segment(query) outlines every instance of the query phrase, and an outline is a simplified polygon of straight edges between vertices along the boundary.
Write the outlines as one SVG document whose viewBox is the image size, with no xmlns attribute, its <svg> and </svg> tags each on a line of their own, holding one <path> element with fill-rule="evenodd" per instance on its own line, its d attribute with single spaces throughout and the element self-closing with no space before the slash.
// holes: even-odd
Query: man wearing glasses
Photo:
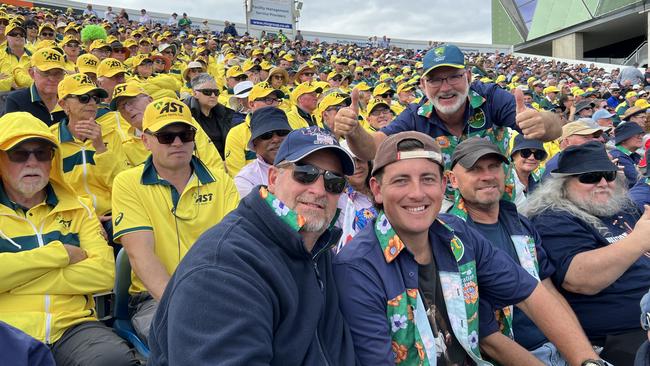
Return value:
<svg viewBox="0 0 650 366">
<path fill-rule="evenodd" d="M 247 114 L 243 122 L 233 127 L 227 135 L 225 145 L 225 161 L 227 170 L 231 177 L 235 177 L 244 166 L 256 160 L 256 153 L 249 148 L 249 142 L 251 138 L 251 117 L 254 112 L 261 108 L 269 106 L 278 107 L 285 94 L 278 89 L 273 88 L 268 82 L 261 82 L 253 86 L 248 95 L 248 102 L 251 113 Z"/>
<path fill-rule="evenodd" d="M 346 185 L 345 175 L 354 174 L 354 161 L 331 134 L 315 126 L 292 131 L 281 145 L 269 170 L 269 186 L 257 186 L 231 214 L 201 237 L 181 263 L 170 281 L 153 324 L 149 345 L 152 351 L 150 362 L 161 365 L 187 364 L 198 365 L 232 364 L 243 365 L 263 364 L 292 365 L 354 365 L 355 359 L 352 342 L 340 312 L 331 269 L 331 248 L 339 239 L 340 229 L 330 228 L 335 218 L 338 200 Z"/>
<path fill-rule="evenodd" d="M 31 67 L 28 69 L 29 75 L 34 81 L 29 88 L 17 90 L 9 94 L 6 103 L 6 113 L 18 111 L 28 112 L 49 126 L 55 124 L 65 117 L 65 113 L 58 104 L 57 88 L 59 83 L 63 78 L 65 74 L 65 65 L 63 55 L 51 48 L 44 48 L 33 54 L 31 60 Z"/>
<path fill-rule="evenodd" d="M 558 167 L 552 171 L 553 178 L 537 189 L 529 199 L 523 213 L 531 219 L 541 236 L 543 246 L 556 271 L 551 279 L 572 307 L 592 344 L 604 348 L 599 356 L 615 365 L 632 365 L 636 351 L 647 336 L 641 328 L 638 316 L 639 302 L 650 286 L 650 259 L 647 254 L 650 250 L 650 213 L 647 205 L 642 216 L 627 196 L 624 180 L 619 178 L 617 166 L 610 161 L 602 143 L 592 141 L 581 145 L 569 147 L 560 153 Z"/>
<path fill-rule="evenodd" d="M 163 98 L 150 103 L 145 109 L 142 124 L 143 131 L 142 140 L 151 154 L 144 164 L 119 174 L 115 179 L 113 187 L 113 214 L 114 240 L 123 245 L 129 257 L 135 276 L 129 291 L 131 298 L 132 322 L 138 334 L 147 343 L 152 318 L 169 280 L 181 260 L 200 235 L 210 227 L 220 222 L 223 217 L 238 205 L 239 196 L 232 180 L 224 171 L 211 171 L 194 155 L 196 130 L 188 107 L 180 101 L 172 98 Z"/>
<path fill-rule="evenodd" d="M 30 63 L 30 58 L 32 54 L 25 46 L 25 30 L 21 23 L 13 22 L 5 27 L 4 33 L 6 37 L 7 47 L 1 56 L 0 63 L 0 91 L 7 91 L 27 87 L 33 82 L 27 73 Z"/>
<path fill-rule="evenodd" d="M 447 170 L 454 149 L 461 141 L 474 136 L 487 137 L 500 146 L 505 154 L 510 136 L 508 127 L 522 132 L 526 138 L 547 141 L 557 138 L 561 133 L 561 123 L 559 118 L 550 112 L 533 110 L 525 107 L 521 90 L 515 91 L 515 97 L 493 84 L 471 83 L 471 71 L 466 67 L 463 52 L 456 46 L 450 44 L 430 49 L 424 56 L 424 72 L 420 80 L 420 87 L 426 96 L 418 103 L 410 105 L 390 124 L 379 131 L 370 134 L 361 127 L 357 119 L 358 112 L 353 101 L 351 108 L 343 109 L 338 113 L 336 131 L 346 137 L 353 152 L 359 157 L 366 160 L 372 160 L 378 145 L 388 136 L 397 132 L 413 130 L 425 133 L 436 139 L 441 147 Z M 512 188 L 515 184 L 510 178 L 506 184 Z"/>
<path fill-rule="evenodd" d="M 323 89 L 314 82 L 304 82 L 294 88 L 291 94 L 291 100 L 294 104 L 291 109 L 287 114 L 290 124 L 293 129 L 296 129 L 319 125 L 317 126 L 322 127 L 322 121 L 317 121 L 315 117 L 312 113 L 317 109 L 318 103 L 318 98 Z"/>
<path fill-rule="evenodd" d="M 109 291 L 113 287 L 115 266 L 112 251 L 102 236 L 99 221 L 88 201 L 79 197 L 64 181 L 61 166 L 53 159 L 59 146 L 57 139 L 40 120 L 25 111 L 5 114 L 0 120 L 0 225 L 2 232 L 0 247 L 0 264 L 3 268 L 3 278 L 0 299 L 0 321 L 6 322 L 48 345 L 58 365 L 68 366 L 77 365 L 137 365 L 135 355 L 125 342 L 95 317 L 93 294 Z"/>
<path fill-rule="evenodd" d="M 375 132 L 386 126 L 394 119 L 395 115 L 394 111 L 390 107 L 387 103 L 380 99 L 376 99 L 371 101 L 368 105 L 367 109 L 368 113 L 366 119 L 368 123 L 367 127 L 369 131 Z"/>
<path fill-rule="evenodd" d="M 335 117 L 337 113 L 341 108 L 347 107 L 351 104 L 351 99 L 349 95 L 341 93 L 336 91 L 332 91 L 323 97 L 322 98 L 318 105 L 318 109 L 317 110 L 321 112 L 321 119 L 324 126 L 327 130 L 333 131 L 335 123 Z"/>
</svg>

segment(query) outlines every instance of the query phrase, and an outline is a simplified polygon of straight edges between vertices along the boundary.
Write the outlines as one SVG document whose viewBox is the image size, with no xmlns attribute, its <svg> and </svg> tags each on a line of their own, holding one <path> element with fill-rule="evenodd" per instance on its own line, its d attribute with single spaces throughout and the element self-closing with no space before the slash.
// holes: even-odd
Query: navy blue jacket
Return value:
<svg viewBox="0 0 650 366">
<path fill-rule="evenodd" d="M 554 268 L 548 259 L 546 253 L 542 247 L 542 241 L 540 235 L 529 220 L 525 217 L 517 212 L 516 206 L 512 203 L 502 200 L 500 200 L 499 221 L 505 228 L 509 236 L 518 235 L 531 237 L 535 242 L 535 247 L 539 266 L 538 271 L 540 281 L 548 278 L 553 274 Z M 524 347 L 532 351 L 549 341 L 537 327 L 519 308 L 515 307 L 513 315 L 513 330 L 516 341 Z M 476 227 L 473 220 L 468 215 L 467 222 L 469 226 L 480 232 L 480 229 Z M 494 332 L 498 331 L 498 327 L 489 332 L 489 329 L 482 329 L 481 336 L 486 336 Z M 512 258 L 515 262 L 519 263 L 518 258 Z M 486 328 L 482 321 L 481 325 Z M 486 301 L 482 297 L 481 301 Z"/>
<path fill-rule="evenodd" d="M 631 200 L 635 203 L 641 212 L 645 211 L 644 205 L 650 205 L 650 185 L 645 176 L 637 181 L 635 185 L 629 190 L 629 196 Z"/>
<path fill-rule="evenodd" d="M 23 112 L 27 112 L 39 119 L 49 126 L 59 122 L 66 116 L 63 110 L 50 113 L 47 107 L 42 101 L 34 84 L 31 87 L 14 91 L 8 95 L 5 106 L 5 113 L 15 112 L 19 111 Z"/>
<path fill-rule="evenodd" d="M 355 365 L 353 343 L 338 306 L 338 297 L 332 274 L 330 247 L 339 240 L 340 232 L 328 231 L 319 238 L 311 254 L 304 248 L 301 236 L 281 220 L 270 206 L 262 200 L 257 187 L 241 201 L 239 206 L 215 226 L 204 233 L 185 256 L 167 286 L 151 328 L 150 341 L 151 355 L 150 364 L 159 365 L 346 365 Z"/>
<path fill-rule="evenodd" d="M 638 177 L 638 173 L 636 167 L 641 160 L 641 156 L 637 153 L 633 152 L 629 155 L 622 151 L 617 148 L 615 148 L 610 151 L 611 156 L 614 158 L 618 158 L 618 164 L 624 166 L 624 173 L 628 184 L 628 188 L 632 188 L 636 184 Z"/>
<path fill-rule="evenodd" d="M 0 351 L 1 359 L 0 364 L 16 366 L 54 366 L 56 365 L 52 354 L 47 346 L 18 329 L 13 327 L 6 323 L 0 321 Z"/>
</svg>

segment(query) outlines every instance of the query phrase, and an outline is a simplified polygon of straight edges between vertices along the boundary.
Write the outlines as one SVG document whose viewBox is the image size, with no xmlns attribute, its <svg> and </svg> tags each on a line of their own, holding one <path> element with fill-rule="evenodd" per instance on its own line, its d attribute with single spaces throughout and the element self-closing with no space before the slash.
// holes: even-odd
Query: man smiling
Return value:
<svg viewBox="0 0 650 366">
<path fill-rule="evenodd" d="M 479 296 L 496 307 L 515 304 L 537 323 L 548 337 L 564 351 L 574 350 L 572 364 L 577 365 L 588 359 L 597 357 L 590 346 L 585 349 L 579 339 L 565 336 L 562 328 L 551 325 L 571 323 L 571 316 L 545 288 L 501 251 L 493 249 L 491 244 L 459 218 L 439 213 L 446 184 L 441 149 L 431 137 L 415 131 L 394 134 L 384 140 L 378 149 L 370 183 L 374 198 L 380 209 L 377 220 L 362 231 L 335 256 L 334 272 L 339 293 L 341 310 L 351 330 L 357 357 L 362 365 L 383 365 L 397 363 L 416 365 L 427 361 L 431 364 L 487 364 L 482 360 L 478 343 L 479 333 Z"/>
</svg>

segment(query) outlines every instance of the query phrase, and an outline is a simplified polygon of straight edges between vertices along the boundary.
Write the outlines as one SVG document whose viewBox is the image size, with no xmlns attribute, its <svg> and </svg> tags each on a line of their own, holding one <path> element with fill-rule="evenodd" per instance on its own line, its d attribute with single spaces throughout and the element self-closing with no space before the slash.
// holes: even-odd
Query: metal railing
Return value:
<svg viewBox="0 0 650 366">
<path fill-rule="evenodd" d="M 639 45 L 628 57 L 623 60 L 623 65 L 634 65 L 632 64 L 637 63 L 640 65 L 648 62 L 647 58 L 648 54 L 648 43 L 649 42 L 645 41 Z"/>
</svg>

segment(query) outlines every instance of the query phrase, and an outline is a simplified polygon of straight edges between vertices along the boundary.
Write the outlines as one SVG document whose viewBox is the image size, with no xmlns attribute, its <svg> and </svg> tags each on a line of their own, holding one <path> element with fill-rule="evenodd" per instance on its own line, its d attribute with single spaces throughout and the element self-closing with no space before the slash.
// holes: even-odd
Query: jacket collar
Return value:
<svg viewBox="0 0 650 366">
<path fill-rule="evenodd" d="M 145 162 L 141 178 L 141 184 L 146 185 L 156 185 L 154 184 L 170 185 L 167 181 L 160 177 L 157 172 L 153 163 L 152 156 L 150 155 Z M 190 163 L 193 172 L 201 184 L 203 185 L 217 181 L 208 169 L 196 156 L 192 156 Z"/>
</svg>

